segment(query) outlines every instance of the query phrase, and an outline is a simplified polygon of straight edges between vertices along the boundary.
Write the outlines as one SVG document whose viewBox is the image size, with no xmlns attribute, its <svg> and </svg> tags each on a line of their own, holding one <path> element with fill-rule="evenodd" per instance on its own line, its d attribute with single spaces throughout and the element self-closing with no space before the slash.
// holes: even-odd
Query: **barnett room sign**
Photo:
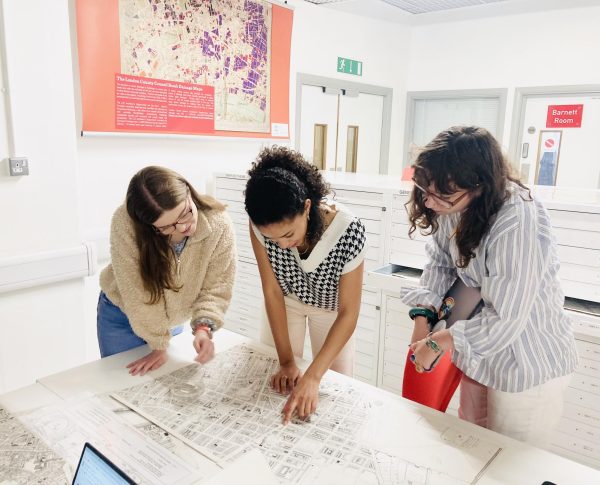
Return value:
<svg viewBox="0 0 600 485">
<path fill-rule="evenodd" d="M 582 120 L 583 104 L 579 104 L 575 105 L 548 105 L 546 128 L 577 128 L 581 127 Z"/>
</svg>

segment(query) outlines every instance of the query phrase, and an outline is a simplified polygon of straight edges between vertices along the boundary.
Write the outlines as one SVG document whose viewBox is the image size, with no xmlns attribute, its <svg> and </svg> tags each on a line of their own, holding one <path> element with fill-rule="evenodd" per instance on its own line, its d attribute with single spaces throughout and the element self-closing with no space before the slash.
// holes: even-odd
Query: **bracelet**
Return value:
<svg viewBox="0 0 600 485">
<path fill-rule="evenodd" d="M 191 322 L 192 335 L 195 335 L 197 329 L 200 327 L 207 329 L 209 338 L 212 339 L 214 333 L 217 329 L 216 325 L 212 319 L 205 317 L 201 317 Z"/>
<path fill-rule="evenodd" d="M 430 332 L 426 337 L 425 344 L 436 353 L 442 353 L 443 351 L 442 349 L 436 341 L 431 338 L 432 333 Z"/>
<path fill-rule="evenodd" d="M 418 316 L 425 316 L 430 325 L 431 326 L 437 322 L 437 316 L 435 312 L 428 308 L 420 307 L 414 307 L 409 310 L 409 317 L 413 320 Z"/>
</svg>

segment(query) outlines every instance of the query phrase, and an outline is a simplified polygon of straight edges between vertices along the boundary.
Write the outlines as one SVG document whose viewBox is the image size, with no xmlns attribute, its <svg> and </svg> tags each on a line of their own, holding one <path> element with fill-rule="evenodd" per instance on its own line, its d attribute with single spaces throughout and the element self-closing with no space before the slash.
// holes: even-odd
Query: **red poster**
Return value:
<svg viewBox="0 0 600 485">
<path fill-rule="evenodd" d="M 289 84 L 291 39 L 294 11 L 286 6 L 273 4 L 267 0 L 160 1 L 132 0 L 75 0 L 77 20 L 77 39 L 82 109 L 82 132 L 166 133 L 240 137 L 289 138 Z"/>
<path fill-rule="evenodd" d="M 214 87 L 120 74 L 115 74 L 116 110 L 116 129 L 125 129 L 176 132 L 183 133 L 214 133 Z"/>
<path fill-rule="evenodd" d="M 576 105 L 548 105 L 546 128 L 577 128 L 581 127 L 583 107 L 583 104 L 578 104 Z"/>
</svg>

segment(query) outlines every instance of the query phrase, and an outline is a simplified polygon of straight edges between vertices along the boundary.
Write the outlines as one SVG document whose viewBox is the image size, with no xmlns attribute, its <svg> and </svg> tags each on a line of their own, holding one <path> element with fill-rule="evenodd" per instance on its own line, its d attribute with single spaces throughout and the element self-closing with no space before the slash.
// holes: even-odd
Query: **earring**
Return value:
<svg viewBox="0 0 600 485">
<path fill-rule="evenodd" d="M 310 214 L 307 214 L 307 223 L 310 219 Z"/>
</svg>

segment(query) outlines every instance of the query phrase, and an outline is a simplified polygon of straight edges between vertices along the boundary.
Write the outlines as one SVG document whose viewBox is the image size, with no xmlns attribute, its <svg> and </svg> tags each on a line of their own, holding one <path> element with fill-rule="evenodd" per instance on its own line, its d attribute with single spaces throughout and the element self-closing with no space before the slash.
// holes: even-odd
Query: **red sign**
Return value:
<svg viewBox="0 0 600 485">
<path fill-rule="evenodd" d="M 583 107 L 583 104 L 578 104 L 576 105 L 548 105 L 546 128 L 577 128 L 581 127 Z"/>
<path fill-rule="evenodd" d="M 214 133 L 214 87 L 120 74 L 115 74 L 116 110 L 116 128 L 122 130 L 145 130 L 187 133 Z"/>
</svg>

